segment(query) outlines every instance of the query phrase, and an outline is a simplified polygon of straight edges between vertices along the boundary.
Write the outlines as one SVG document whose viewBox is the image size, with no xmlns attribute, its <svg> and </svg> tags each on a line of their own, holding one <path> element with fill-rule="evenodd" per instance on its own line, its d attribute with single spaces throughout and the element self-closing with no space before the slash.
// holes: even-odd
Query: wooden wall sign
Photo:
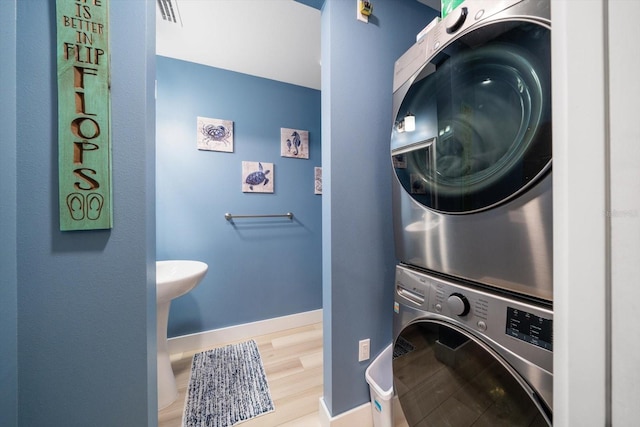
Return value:
<svg viewBox="0 0 640 427">
<path fill-rule="evenodd" d="M 58 152 L 60 229 L 64 231 L 77 230 L 106 229 L 112 228 L 110 94 L 109 9 L 109 0 L 56 0 L 58 103 Z"/>
</svg>

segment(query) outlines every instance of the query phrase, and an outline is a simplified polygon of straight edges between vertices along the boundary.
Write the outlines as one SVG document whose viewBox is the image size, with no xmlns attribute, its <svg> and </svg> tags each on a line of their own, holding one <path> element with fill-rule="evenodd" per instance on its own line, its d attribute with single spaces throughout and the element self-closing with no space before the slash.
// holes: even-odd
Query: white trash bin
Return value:
<svg viewBox="0 0 640 427">
<path fill-rule="evenodd" d="M 366 380 L 369 385 L 371 398 L 373 421 L 374 427 L 393 427 L 393 420 L 392 399 L 394 394 L 393 387 L 392 357 L 393 353 L 393 344 L 390 344 L 374 359 L 366 370 L 365 375 Z"/>
</svg>

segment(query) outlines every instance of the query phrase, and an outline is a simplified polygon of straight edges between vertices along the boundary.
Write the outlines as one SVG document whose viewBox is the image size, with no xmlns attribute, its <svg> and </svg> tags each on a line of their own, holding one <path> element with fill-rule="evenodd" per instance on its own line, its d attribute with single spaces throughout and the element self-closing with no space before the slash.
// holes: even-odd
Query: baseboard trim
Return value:
<svg viewBox="0 0 640 427">
<path fill-rule="evenodd" d="M 362 427 L 373 427 L 373 419 L 370 402 L 365 403 L 357 407 L 353 408 L 334 417 L 332 417 L 326 405 L 323 396 L 319 400 L 319 409 L 320 427 L 351 427 L 355 426 Z"/>
<path fill-rule="evenodd" d="M 247 339 L 259 335 L 267 334 L 293 328 L 314 324 L 322 321 L 322 309 L 310 311 L 238 325 L 170 338 L 168 340 L 169 353 L 174 354 L 187 352 L 218 345 L 232 341 Z"/>
</svg>

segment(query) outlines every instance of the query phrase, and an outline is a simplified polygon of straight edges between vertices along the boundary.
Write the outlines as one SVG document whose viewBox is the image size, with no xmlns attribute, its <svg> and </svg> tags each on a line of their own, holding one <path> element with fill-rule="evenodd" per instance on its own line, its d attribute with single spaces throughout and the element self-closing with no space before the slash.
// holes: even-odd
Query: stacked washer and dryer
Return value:
<svg viewBox="0 0 640 427">
<path fill-rule="evenodd" d="M 552 178 L 550 12 L 549 0 L 467 0 L 428 32 L 396 62 L 394 78 L 394 127 L 391 140 L 391 154 L 395 175 L 393 182 L 394 227 L 397 265 L 395 284 L 393 377 L 395 390 L 409 426 L 543 426 L 552 424 L 553 343 L 552 280 Z"/>
</svg>

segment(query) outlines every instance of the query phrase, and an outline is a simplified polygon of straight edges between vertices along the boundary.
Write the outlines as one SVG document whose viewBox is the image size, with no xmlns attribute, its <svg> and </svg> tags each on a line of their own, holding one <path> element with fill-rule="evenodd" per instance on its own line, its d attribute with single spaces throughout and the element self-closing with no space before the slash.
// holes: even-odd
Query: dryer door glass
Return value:
<svg viewBox="0 0 640 427">
<path fill-rule="evenodd" d="M 551 169 L 551 91 L 550 68 L 550 30 L 537 24 L 521 22 L 502 22 L 488 25 L 461 37 L 432 58 L 417 76 L 405 95 L 398 112 L 391 140 L 393 163 L 398 179 L 406 191 L 418 202 L 437 211 L 451 213 L 467 213 L 491 208 L 524 191 Z M 415 129 L 411 130 L 407 116 L 415 116 Z"/>
<path fill-rule="evenodd" d="M 397 339 L 394 350 L 393 367 L 394 387 L 408 426 L 445 426 L 456 427 L 479 426 L 551 426 L 549 412 L 540 401 L 534 400 L 535 392 L 505 363 L 501 363 L 497 356 L 469 337 L 446 325 L 428 321 L 422 321 L 406 328 Z"/>
</svg>

